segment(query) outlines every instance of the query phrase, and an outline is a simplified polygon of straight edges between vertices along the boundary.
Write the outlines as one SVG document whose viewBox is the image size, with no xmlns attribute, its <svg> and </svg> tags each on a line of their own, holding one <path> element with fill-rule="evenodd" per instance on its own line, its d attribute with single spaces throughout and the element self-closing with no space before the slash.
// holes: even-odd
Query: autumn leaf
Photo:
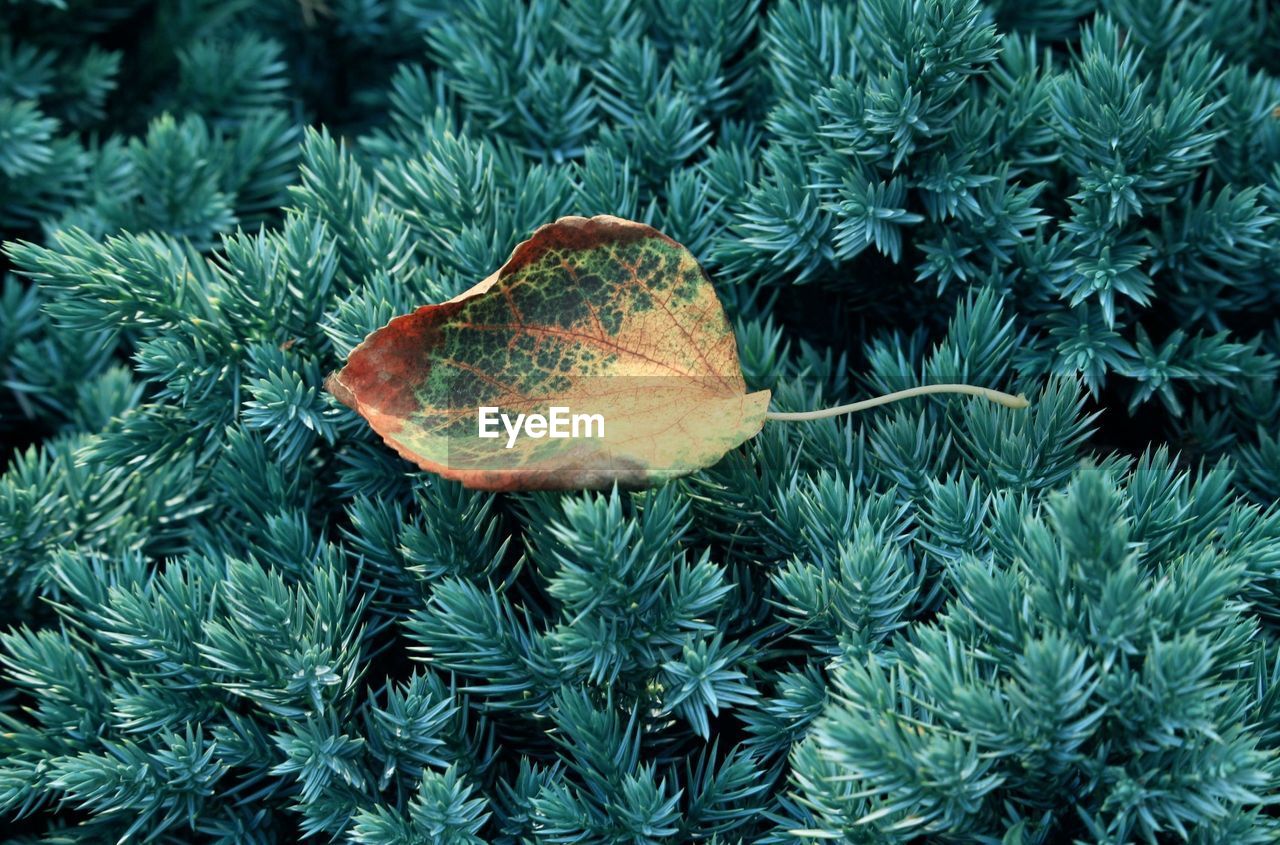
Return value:
<svg viewBox="0 0 1280 845">
<path fill-rule="evenodd" d="M 453 299 L 396 318 L 367 337 L 325 385 L 341 401 L 361 414 L 390 446 L 421 467 L 474 488 L 501 490 L 601 488 L 616 483 L 635 488 L 704 468 L 761 430 L 770 392 L 746 393 L 734 336 L 709 279 L 687 248 L 646 225 L 609 216 L 565 217 L 537 229 L 495 273 Z M 586 419 L 577 436 L 555 437 L 531 424 L 512 435 L 511 420 L 555 417 L 555 408 Z M 507 418 L 495 436 L 481 437 L 481 409 L 496 409 Z M 590 423 L 600 418 L 599 437 Z"/>
</svg>

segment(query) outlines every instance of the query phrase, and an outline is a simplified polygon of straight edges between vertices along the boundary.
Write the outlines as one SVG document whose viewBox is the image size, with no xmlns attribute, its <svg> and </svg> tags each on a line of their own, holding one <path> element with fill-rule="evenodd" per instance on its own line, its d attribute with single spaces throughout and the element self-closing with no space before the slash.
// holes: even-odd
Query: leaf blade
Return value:
<svg viewBox="0 0 1280 845">
<path fill-rule="evenodd" d="M 535 231 L 499 270 L 453 299 L 397 317 L 365 339 L 325 384 L 335 397 L 361 414 L 391 447 L 421 467 L 476 488 L 498 490 L 599 488 L 611 485 L 644 486 L 703 468 L 761 430 L 770 393 L 747 393 L 737 356 L 736 340 L 708 277 L 687 249 L 647 225 L 608 216 L 562 218 Z M 501 443 L 477 437 L 478 408 L 495 406 L 511 416 L 548 413 L 559 402 L 564 410 L 601 415 L 603 436 L 595 440 L 528 436 Z"/>
</svg>

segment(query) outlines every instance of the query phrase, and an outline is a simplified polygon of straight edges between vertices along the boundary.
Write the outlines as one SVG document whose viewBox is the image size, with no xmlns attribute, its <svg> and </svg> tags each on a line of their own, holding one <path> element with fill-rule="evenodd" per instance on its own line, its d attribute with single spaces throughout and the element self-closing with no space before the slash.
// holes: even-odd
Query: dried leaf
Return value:
<svg viewBox="0 0 1280 845">
<path fill-rule="evenodd" d="M 769 399 L 768 391 L 746 394 L 734 337 L 708 277 L 688 250 L 649 226 L 608 216 L 563 218 L 536 230 L 494 274 L 449 302 L 424 306 L 370 334 L 326 383 L 331 393 L 362 415 L 397 452 L 422 467 L 477 489 L 502 490 L 599 488 L 611 485 L 642 486 L 705 467 L 760 431 Z M 552 437 L 527 424 L 535 413 L 554 422 L 553 408 L 563 408 L 567 432 L 574 416 L 586 417 L 576 437 Z M 496 408 L 508 417 L 496 437 L 480 437 L 480 408 Z M 524 434 L 511 437 L 511 425 L 524 414 Z M 602 436 L 594 436 L 594 415 L 601 417 Z"/>
</svg>

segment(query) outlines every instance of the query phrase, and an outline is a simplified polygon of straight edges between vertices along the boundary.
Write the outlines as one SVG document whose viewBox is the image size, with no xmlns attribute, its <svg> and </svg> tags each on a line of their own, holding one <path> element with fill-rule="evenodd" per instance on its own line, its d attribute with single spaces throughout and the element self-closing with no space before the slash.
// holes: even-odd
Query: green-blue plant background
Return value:
<svg viewBox="0 0 1280 845">
<path fill-rule="evenodd" d="M 13 843 L 686 843 L 1268 843 L 1280 840 L 1280 306 L 1280 12 L 1263 0 L 531 0 L 0 0 L 0 463 L 0 820 Z M 712 469 L 645 494 L 479 495 L 413 470 L 322 389 L 322 379 L 366 333 L 419 304 L 449 297 L 487 275 L 538 225 L 570 212 L 644 219 L 687 245 L 707 268 L 735 324 L 747 382 L 774 390 L 777 409 L 809 409 L 923 382 L 962 381 L 1026 393 L 1035 404 L 1022 413 L 963 398 L 919 400 L 820 424 L 776 424 Z"/>
</svg>

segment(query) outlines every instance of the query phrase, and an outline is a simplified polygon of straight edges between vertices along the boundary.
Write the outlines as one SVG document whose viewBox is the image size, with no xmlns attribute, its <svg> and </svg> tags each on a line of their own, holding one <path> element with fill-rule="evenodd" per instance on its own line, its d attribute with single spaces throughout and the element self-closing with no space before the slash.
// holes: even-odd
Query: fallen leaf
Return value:
<svg viewBox="0 0 1280 845">
<path fill-rule="evenodd" d="M 609 216 L 565 217 L 537 229 L 495 273 L 453 299 L 397 317 L 365 339 L 325 384 L 338 399 L 362 415 L 390 446 L 421 467 L 474 488 L 493 490 L 572 489 L 647 485 L 706 467 L 762 429 L 770 392 L 746 393 L 733 333 L 707 276 L 688 249 L 647 225 Z M 511 437 L 503 425 L 497 438 L 480 438 L 479 408 L 497 408 L 511 420 L 549 414 L 554 407 L 603 418 L 603 437 Z"/>
</svg>

